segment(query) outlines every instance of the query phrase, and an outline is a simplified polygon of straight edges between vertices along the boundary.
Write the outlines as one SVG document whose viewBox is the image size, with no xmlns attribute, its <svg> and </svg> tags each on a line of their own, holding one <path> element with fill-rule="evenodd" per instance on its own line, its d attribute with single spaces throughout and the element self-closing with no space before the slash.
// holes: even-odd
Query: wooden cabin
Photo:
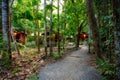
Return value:
<svg viewBox="0 0 120 80">
<path fill-rule="evenodd" d="M 82 41 L 88 38 L 88 34 L 84 32 L 83 31 L 80 35 L 80 40 L 82 40 Z"/>
<path fill-rule="evenodd" d="M 26 43 L 26 36 L 27 36 L 25 32 L 21 31 L 15 31 L 13 32 L 14 38 L 16 41 L 17 42 L 24 44 Z"/>
<path fill-rule="evenodd" d="M 57 45 L 58 39 L 59 38 L 59 41 L 62 41 L 62 37 L 60 33 L 58 34 L 59 33 L 54 31 L 52 33 L 53 36 L 52 36 L 52 41 L 55 47 Z M 49 36 L 49 37 L 47 37 L 47 43 L 49 44 L 47 46 L 49 47 L 50 37 L 49 35 L 50 35 L 50 32 L 49 31 L 46 32 L 47 33 L 47 36 Z M 42 33 L 42 36 L 44 36 L 45 35 L 45 33 Z"/>
</svg>

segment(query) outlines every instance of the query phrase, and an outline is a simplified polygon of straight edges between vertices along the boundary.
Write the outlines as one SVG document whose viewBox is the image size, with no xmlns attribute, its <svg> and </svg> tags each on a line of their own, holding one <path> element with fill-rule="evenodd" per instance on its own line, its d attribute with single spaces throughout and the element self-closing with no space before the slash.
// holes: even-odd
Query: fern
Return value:
<svg viewBox="0 0 120 80">
<path fill-rule="evenodd" d="M 116 74 L 115 64 L 113 63 L 111 63 L 102 59 L 98 59 L 97 62 L 98 67 L 99 65 L 98 71 L 99 69 L 99 73 L 100 71 L 103 76 L 104 76 L 104 80 L 109 80 L 114 79 L 115 75 L 116 76 L 115 72 Z"/>
</svg>

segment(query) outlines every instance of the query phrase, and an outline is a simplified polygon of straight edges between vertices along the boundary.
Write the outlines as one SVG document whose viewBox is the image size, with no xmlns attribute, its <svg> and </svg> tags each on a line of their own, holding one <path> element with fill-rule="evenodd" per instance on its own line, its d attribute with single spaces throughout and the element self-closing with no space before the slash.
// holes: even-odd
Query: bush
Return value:
<svg viewBox="0 0 120 80">
<path fill-rule="evenodd" d="M 27 47 L 31 48 L 35 48 L 36 45 L 34 41 L 30 42 L 28 42 L 24 45 Z"/>
<path fill-rule="evenodd" d="M 34 36 L 27 36 L 27 41 L 29 41 L 30 42 L 35 40 Z"/>
<path fill-rule="evenodd" d="M 24 49 L 26 46 L 20 43 L 17 43 L 17 44 L 20 49 Z"/>
<path fill-rule="evenodd" d="M 54 53 L 53 56 L 54 59 L 58 59 L 62 57 L 62 54 L 56 53 Z"/>
<path fill-rule="evenodd" d="M 11 46 L 11 50 L 13 51 L 17 50 L 15 49 L 15 45 L 12 41 Z"/>
<path fill-rule="evenodd" d="M 8 59 L 10 58 L 9 57 L 7 49 L 5 45 L 7 44 L 3 41 L 3 37 L 1 33 L 0 35 L 0 57 L 1 55 L 0 60 L 0 66 L 4 67 L 5 68 L 9 68 L 10 65 L 12 61 Z"/>
<path fill-rule="evenodd" d="M 9 57 L 8 53 L 3 53 L 2 57 L 3 57 L 1 61 L 0 59 L 0 65 L 5 68 L 9 68 L 11 64 L 12 61 L 9 59 Z"/>
<path fill-rule="evenodd" d="M 5 51 L 7 51 L 7 48 L 3 47 L 5 46 L 5 42 L 3 40 L 2 35 L 0 35 L 0 50 Z"/>
<path fill-rule="evenodd" d="M 39 80 L 38 74 L 34 74 L 36 75 L 31 75 L 29 78 L 29 80 Z"/>
<path fill-rule="evenodd" d="M 114 63 L 111 63 L 102 59 L 98 59 L 97 62 L 97 63 L 99 67 L 98 69 L 104 77 L 104 80 L 114 80 L 114 79 L 116 76 L 116 69 L 114 68 L 116 68 Z"/>
<path fill-rule="evenodd" d="M 14 69 L 12 72 L 14 75 L 19 72 L 20 72 L 21 68 L 17 67 L 15 68 Z"/>
</svg>

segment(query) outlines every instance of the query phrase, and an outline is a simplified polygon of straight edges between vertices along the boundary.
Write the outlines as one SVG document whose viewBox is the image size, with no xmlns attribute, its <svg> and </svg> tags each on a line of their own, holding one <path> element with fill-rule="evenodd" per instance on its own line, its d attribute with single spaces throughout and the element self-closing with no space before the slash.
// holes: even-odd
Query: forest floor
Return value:
<svg viewBox="0 0 120 80">
<path fill-rule="evenodd" d="M 87 46 L 79 46 L 81 47 L 77 50 L 72 46 L 68 46 L 67 48 L 66 46 L 64 53 L 62 57 L 57 59 L 45 59 L 45 60 L 41 58 L 41 56 L 44 51 L 44 49 L 41 49 L 41 54 L 38 54 L 36 49 L 31 49 L 27 48 L 21 51 L 21 53 L 22 57 L 18 56 L 16 52 L 13 52 L 12 56 L 14 61 L 13 65 L 9 68 L 9 70 L 4 69 L 0 67 L 0 80 L 39 80 L 37 79 L 42 80 L 102 80 L 100 75 L 97 71 L 96 69 L 98 66 L 94 63 L 96 62 L 95 57 L 93 54 L 87 54 L 88 52 Z M 57 48 L 55 46 L 54 51 L 57 52 Z"/>
<path fill-rule="evenodd" d="M 88 55 L 88 50 L 87 46 L 81 46 L 81 49 L 80 49 L 76 51 L 72 52 L 63 59 L 60 60 L 54 63 L 50 64 L 48 64 L 40 70 L 39 76 L 39 80 L 103 80 L 101 74 L 100 76 L 100 72 L 99 74 L 96 69 L 97 67 L 95 63 L 95 60 L 93 55 L 89 54 Z"/>
<path fill-rule="evenodd" d="M 9 67 L 9 70 L 4 69 L 6 68 L 1 68 L 0 66 L 0 80 L 38 80 L 36 74 L 39 73 L 39 72 L 41 68 L 42 66 L 43 68 L 46 64 L 50 64 L 55 62 L 60 59 L 57 59 L 57 60 L 53 58 L 54 59 L 42 59 L 41 55 L 43 55 L 44 49 L 41 49 L 41 53 L 39 54 L 38 54 L 36 49 L 32 49 L 26 48 L 20 51 L 22 56 L 23 57 L 18 56 L 16 52 L 12 52 L 12 56 L 14 64 L 13 62 L 12 66 Z M 70 52 L 74 51 L 76 50 L 72 47 L 74 46 L 68 46 L 70 47 L 66 47 L 64 53 L 64 54 L 61 59 L 64 57 L 65 57 L 66 54 Z M 57 52 L 57 48 L 55 46 L 54 51 L 55 52 Z"/>
</svg>

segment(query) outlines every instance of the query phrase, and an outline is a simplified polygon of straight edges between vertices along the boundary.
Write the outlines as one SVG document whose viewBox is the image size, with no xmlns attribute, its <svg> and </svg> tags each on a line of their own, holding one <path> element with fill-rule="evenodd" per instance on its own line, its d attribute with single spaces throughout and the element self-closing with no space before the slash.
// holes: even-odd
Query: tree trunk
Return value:
<svg viewBox="0 0 120 80">
<path fill-rule="evenodd" d="M 2 32 L 2 13 L 1 15 L 2 11 L 2 6 L 0 6 L 0 27 L 1 25 L 0 30 L 0 37 L 2 37 L 2 34 L 1 36 Z M 0 5 L 2 5 L 2 0 L 0 1 Z"/>
<path fill-rule="evenodd" d="M 86 0 L 86 4 L 87 8 L 88 18 L 91 31 L 92 31 L 93 41 L 95 52 L 97 55 L 97 57 L 101 58 L 100 46 L 99 41 L 99 36 L 98 27 L 96 21 L 96 17 L 95 19 L 94 12 L 92 2 L 92 0 Z"/>
<path fill-rule="evenodd" d="M 46 0 L 44 0 L 44 28 L 45 32 L 44 30 L 45 35 L 44 36 L 44 40 L 45 50 L 45 54 L 47 57 L 47 27 L 46 22 L 47 24 L 46 17 Z"/>
<path fill-rule="evenodd" d="M 10 17 L 9 8 L 9 1 L 7 0 L 2 0 L 2 29 L 3 35 L 3 39 L 5 42 L 5 49 L 7 46 L 8 50 L 9 59 L 11 59 L 11 37 L 10 32 L 11 34 L 10 29 L 11 31 L 10 26 L 10 19 L 9 15 Z"/>
<path fill-rule="evenodd" d="M 59 24 L 60 26 L 59 21 L 59 0 L 57 0 L 57 4 L 58 10 L 57 10 L 58 22 L 58 52 L 60 55 L 60 29 L 59 26 L 60 28 Z"/>
<path fill-rule="evenodd" d="M 37 43 L 38 51 L 38 55 L 40 52 L 40 35 L 39 26 L 39 22 L 40 21 L 36 20 L 36 25 L 38 30 L 37 39 Z"/>
<path fill-rule="evenodd" d="M 7 36 L 9 24 L 8 23 L 9 16 L 7 15 L 9 15 L 8 12 L 8 1 L 6 0 L 2 0 L 2 26 L 3 38 L 7 46 L 8 46 L 8 37 Z"/>
<path fill-rule="evenodd" d="M 10 50 L 9 50 L 11 54 L 11 40 L 12 38 L 14 42 L 13 32 L 11 22 L 12 9 L 12 6 L 14 2 L 14 0 L 11 0 L 9 3 L 9 34 L 8 32 L 9 39 L 8 37 L 9 41 Z M 19 49 L 15 40 L 14 44 L 15 42 L 15 47 L 19 56 L 21 56 L 20 53 Z M 10 57 L 12 56 L 10 55 L 9 55 Z"/>
<path fill-rule="evenodd" d="M 9 23 L 10 28 L 10 32 L 11 36 L 10 34 L 11 37 L 9 37 L 13 40 L 15 47 L 16 50 L 18 55 L 21 57 L 20 52 L 15 39 L 14 38 L 13 33 L 13 29 L 11 24 L 11 20 L 12 10 L 12 6 L 14 2 L 14 0 L 11 0 L 9 4 L 9 12 L 10 16 L 9 14 L 10 21 L 10 25 Z"/>
<path fill-rule="evenodd" d="M 113 2 L 113 13 L 114 23 L 114 27 L 115 31 L 114 29 L 114 34 L 115 38 L 114 36 L 115 40 L 115 53 L 118 55 L 117 60 L 117 65 L 118 63 L 117 70 L 117 75 L 119 80 L 120 78 L 120 0 L 112 0 Z"/>
<path fill-rule="evenodd" d="M 63 38 L 62 36 L 63 40 L 63 50 L 65 50 L 65 34 L 66 22 L 66 0 L 64 0 L 64 4 L 63 9 L 64 19 L 63 28 L 64 32 L 63 33 Z"/>
<path fill-rule="evenodd" d="M 64 4 L 63 9 L 64 17 L 63 30 L 64 30 L 63 35 L 63 50 L 65 50 L 66 38 L 65 32 L 66 26 L 66 4 L 67 0 L 64 0 Z"/>
<path fill-rule="evenodd" d="M 2 35 L 2 7 L 0 6 L 0 42 L 3 42 Z M 2 47 L 4 46 L 0 45 L 0 50 L 1 48 L 0 53 L 2 53 L 3 52 Z M 3 5 L 2 4 L 2 0 L 0 1 L 0 5 Z"/>
<path fill-rule="evenodd" d="M 52 34 L 53 30 L 51 29 L 53 29 L 52 20 L 52 10 L 53 12 L 52 8 L 51 8 L 50 13 L 50 56 L 54 55 L 53 54 L 52 41 Z M 53 5 L 53 0 L 51 0 L 51 6 Z"/>
<path fill-rule="evenodd" d="M 40 33 L 39 28 L 40 30 L 39 26 L 40 28 L 39 23 L 39 21 L 36 15 L 37 20 L 36 18 L 36 26 L 38 30 L 37 40 L 38 44 L 37 43 L 38 49 L 38 54 L 40 54 Z M 37 6 L 36 13 L 38 13 L 39 7 L 38 3 Z"/>
<path fill-rule="evenodd" d="M 80 36 L 80 34 L 82 30 L 84 21 L 83 21 L 78 28 L 77 41 L 77 48 L 79 48 Z"/>
<path fill-rule="evenodd" d="M 12 52 L 11 52 L 11 15 L 10 15 L 10 12 L 8 11 L 8 13 L 9 14 L 8 17 L 10 18 L 8 19 L 8 25 L 10 25 L 8 26 L 8 53 L 9 53 L 9 59 L 12 59 L 12 54 L 11 54 Z M 8 9 L 9 10 L 9 9 Z"/>
<path fill-rule="evenodd" d="M 76 36 L 75 34 L 76 38 L 76 49 L 78 49 L 79 45 L 79 40 L 78 42 L 79 38 L 79 34 L 81 33 L 77 32 Z M 75 14 L 76 20 L 76 24 L 77 30 L 76 31 L 80 30 L 79 29 L 79 23 L 78 14 Z"/>
<path fill-rule="evenodd" d="M 65 39 L 66 41 L 65 37 L 65 33 L 66 23 L 66 19 L 65 22 L 63 24 L 63 31 L 64 29 L 63 38 L 63 50 L 65 50 L 65 42 L 66 44 Z"/>
</svg>

